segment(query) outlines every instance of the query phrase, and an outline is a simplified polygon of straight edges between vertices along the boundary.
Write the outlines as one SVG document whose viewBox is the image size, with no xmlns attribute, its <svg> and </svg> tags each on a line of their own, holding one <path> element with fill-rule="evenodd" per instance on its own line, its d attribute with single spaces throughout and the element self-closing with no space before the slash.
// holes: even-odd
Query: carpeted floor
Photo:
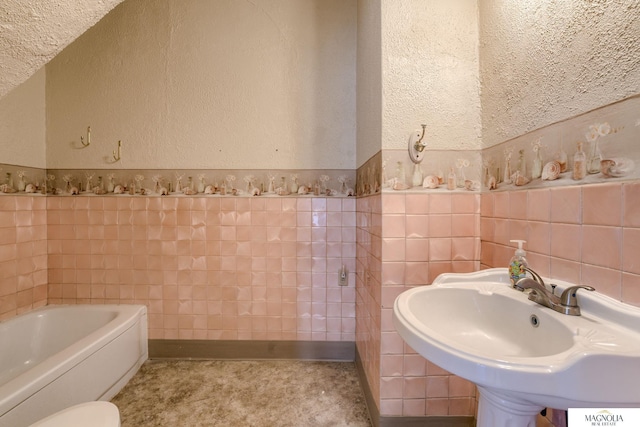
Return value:
<svg viewBox="0 0 640 427">
<path fill-rule="evenodd" d="M 111 401 L 119 407 L 123 427 L 163 426 L 182 427 L 202 426 L 303 427 L 371 426 L 354 363 L 293 361 L 181 361 L 148 361 L 117 396 Z"/>
</svg>

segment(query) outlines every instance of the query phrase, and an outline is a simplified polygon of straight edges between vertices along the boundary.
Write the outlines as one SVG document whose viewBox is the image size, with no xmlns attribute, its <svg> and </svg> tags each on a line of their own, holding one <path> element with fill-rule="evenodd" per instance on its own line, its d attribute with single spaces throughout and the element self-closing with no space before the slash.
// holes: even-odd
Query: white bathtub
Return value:
<svg viewBox="0 0 640 427">
<path fill-rule="evenodd" d="M 148 357 L 146 307 L 138 305 L 52 305 L 35 310 L 0 323 L 0 427 L 15 427 L 26 426 L 55 412 L 72 405 L 93 400 L 110 400 L 138 370 L 141 365 Z"/>
</svg>

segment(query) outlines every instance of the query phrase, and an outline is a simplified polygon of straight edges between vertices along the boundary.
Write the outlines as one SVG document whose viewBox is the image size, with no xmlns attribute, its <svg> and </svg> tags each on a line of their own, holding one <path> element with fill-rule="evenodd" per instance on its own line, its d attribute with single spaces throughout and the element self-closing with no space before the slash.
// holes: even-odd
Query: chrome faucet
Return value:
<svg viewBox="0 0 640 427">
<path fill-rule="evenodd" d="M 540 276 L 528 267 L 524 267 L 526 271 L 532 274 L 533 279 L 527 277 L 519 279 L 514 286 L 515 289 L 521 291 L 529 290 L 529 299 L 537 303 L 552 309 L 562 314 L 580 316 L 580 308 L 577 302 L 576 296 L 578 289 L 584 289 L 590 291 L 595 291 L 594 287 L 581 285 L 570 287 L 564 290 L 560 296 L 555 295 L 553 291 L 548 290 Z"/>
</svg>

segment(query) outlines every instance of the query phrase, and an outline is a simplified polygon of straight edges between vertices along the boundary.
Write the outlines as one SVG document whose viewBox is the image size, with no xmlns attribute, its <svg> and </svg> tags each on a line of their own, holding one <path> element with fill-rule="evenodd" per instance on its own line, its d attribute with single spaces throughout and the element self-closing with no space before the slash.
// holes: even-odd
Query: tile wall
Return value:
<svg viewBox="0 0 640 427">
<path fill-rule="evenodd" d="M 8 318 L 29 310 L 47 304 L 47 225 L 46 198 L 42 196 L 23 196 L 5 195 L 0 197 L 0 320 Z"/>
<path fill-rule="evenodd" d="M 154 197 L 106 196 L 47 196 L 49 260 L 48 295 L 50 303 L 144 303 L 149 307 L 150 338 L 163 339 L 313 340 L 324 341 L 355 341 L 355 198 L 297 197 Z M 343 264 L 349 270 L 349 286 L 338 287 L 338 272 Z"/>
<path fill-rule="evenodd" d="M 509 241 L 513 239 L 526 239 L 527 259 L 530 266 L 544 276 L 579 284 L 591 285 L 599 292 L 626 303 L 640 307 L 640 205 L 640 181 L 635 181 L 490 193 L 483 193 L 481 197 L 481 268 L 504 267 L 512 255 L 515 248 Z M 562 427 L 566 425 L 562 411 L 548 411 L 549 421 L 540 418 L 538 425 Z"/>
<path fill-rule="evenodd" d="M 380 407 L 380 388 L 381 306 L 382 238 L 382 194 L 378 194 L 370 196 L 357 198 L 356 215 L 356 238 L 357 242 L 356 259 L 356 291 L 356 344 L 360 358 L 367 380 L 368 386 L 378 408 Z"/>
<path fill-rule="evenodd" d="M 358 315 L 358 348 L 371 388 L 382 416 L 475 415 L 475 387 L 467 381 L 452 375 L 424 359 L 409 347 L 396 332 L 392 322 L 393 301 L 400 293 L 413 286 L 428 284 L 442 272 L 471 272 L 480 268 L 480 197 L 479 193 L 441 191 L 413 193 L 385 191 L 380 195 L 358 199 L 357 211 Z"/>
<path fill-rule="evenodd" d="M 357 199 L 357 345 L 371 389 L 382 416 L 475 415 L 475 387 L 466 381 L 450 374 L 416 354 L 396 333 L 392 323 L 392 304 L 398 294 L 409 287 L 429 283 L 441 272 L 453 271 L 462 272 L 506 265 L 514 250 L 511 239 L 527 239 L 527 256 L 530 265 L 544 276 L 594 286 L 599 292 L 633 305 L 640 305 L 640 181 L 628 181 L 514 191 L 471 193 L 400 193 L 384 191 L 380 194 Z"/>
<path fill-rule="evenodd" d="M 601 293 L 640 307 L 640 181 L 609 183 L 500 192 L 383 193 L 361 198 L 247 197 L 170 197 L 1 195 L 0 204 L 0 318 L 6 318 L 48 303 L 143 303 L 149 306 L 152 338 L 356 340 L 372 392 L 383 416 L 474 415 L 475 391 L 470 384 L 439 369 L 408 348 L 396 334 L 391 321 L 391 308 L 395 296 L 407 287 L 428 283 L 442 271 L 467 271 L 504 265 L 513 253 L 512 239 L 526 239 L 529 263 L 544 276 L 591 285 Z M 337 287 L 337 270 L 344 262 L 350 271 L 348 288 Z"/>
<path fill-rule="evenodd" d="M 481 204 L 482 267 L 503 267 L 513 254 L 514 246 L 508 240 L 515 239 L 527 240 L 526 248 L 529 265 L 543 276 L 596 287 L 597 291 L 629 304 L 640 307 L 640 181 L 635 181 L 494 193 L 483 193 Z"/>
</svg>

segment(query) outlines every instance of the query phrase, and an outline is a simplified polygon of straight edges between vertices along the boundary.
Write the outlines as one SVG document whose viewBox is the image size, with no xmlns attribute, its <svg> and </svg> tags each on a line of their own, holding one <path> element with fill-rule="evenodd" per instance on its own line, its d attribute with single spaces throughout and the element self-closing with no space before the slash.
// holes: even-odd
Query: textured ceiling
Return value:
<svg viewBox="0 0 640 427">
<path fill-rule="evenodd" d="M 1 0 L 0 5 L 0 98 L 26 80 L 69 44 L 97 22 L 112 9 L 123 0 Z"/>
</svg>

